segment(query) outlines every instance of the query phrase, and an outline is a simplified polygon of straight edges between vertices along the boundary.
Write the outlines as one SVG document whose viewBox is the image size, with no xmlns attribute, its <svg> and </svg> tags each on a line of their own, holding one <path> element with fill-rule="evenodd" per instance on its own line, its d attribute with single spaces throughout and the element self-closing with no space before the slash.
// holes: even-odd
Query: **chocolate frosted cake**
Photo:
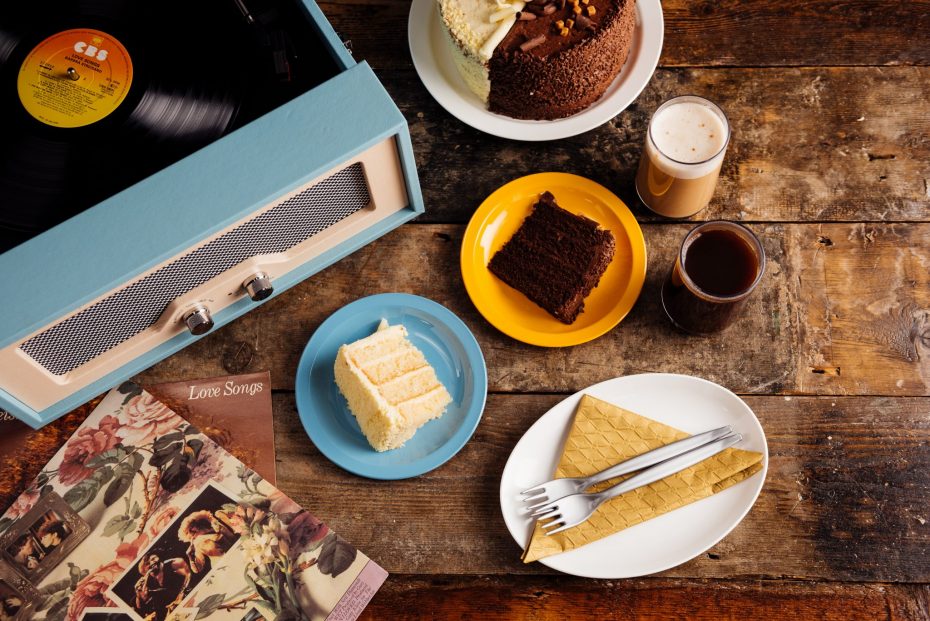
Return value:
<svg viewBox="0 0 930 621">
<path fill-rule="evenodd" d="M 613 258 L 616 242 L 610 231 L 600 228 L 598 223 L 585 217 L 573 214 L 559 207 L 551 193 L 544 192 L 530 214 L 514 235 L 492 258 L 488 266 L 490 271 L 503 281 L 523 294 L 563 323 L 572 324 L 584 309 L 584 300 L 596 286 Z"/>
<path fill-rule="evenodd" d="M 462 0 L 438 0 L 442 22 L 458 70 L 468 85 L 488 106 L 491 111 L 520 119 L 557 119 L 580 112 L 598 100 L 620 72 L 629 54 L 635 23 L 635 0 Z"/>
</svg>

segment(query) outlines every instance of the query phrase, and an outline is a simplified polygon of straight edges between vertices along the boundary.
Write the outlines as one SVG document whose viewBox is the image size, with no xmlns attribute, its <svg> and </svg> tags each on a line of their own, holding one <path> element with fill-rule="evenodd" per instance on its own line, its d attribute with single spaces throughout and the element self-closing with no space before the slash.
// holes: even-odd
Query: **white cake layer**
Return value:
<svg viewBox="0 0 930 621">
<path fill-rule="evenodd" d="M 438 0 L 439 10 L 446 42 L 451 52 L 456 67 L 466 84 L 483 102 L 487 102 L 490 90 L 488 63 L 496 48 L 509 32 L 516 20 L 516 15 L 525 5 L 524 0 Z"/>
<path fill-rule="evenodd" d="M 410 427 L 417 428 L 428 421 L 439 417 L 451 401 L 451 397 L 445 388 L 441 384 L 432 390 L 415 398 L 400 404 L 397 407 L 399 413 Z"/>
<path fill-rule="evenodd" d="M 366 363 L 361 367 L 366 376 L 376 385 L 383 384 L 411 371 L 427 366 L 427 361 L 421 352 L 414 347 L 408 346 L 398 351 Z"/>
<path fill-rule="evenodd" d="M 398 325 L 387 328 L 346 346 L 347 351 L 355 364 L 362 366 L 369 362 L 395 352 L 407 343 L 406 339 L 407 333 L 403 325 Z"/>
<path fill-rule="evenodd" d="M 427 365 L 418 369 L 409 372 L 379 386 L 382 396 L 393 405 L 399 405 L 409 400 L 414 399 L 440 386 L 433 369 Z"/>
<path fill-rule="evenodd" d="M 399 447 L 413 436 L 418 428 L 428 421 L 441 416 L 451 401 L 451 397 L 421 352 L 408 341 L 403 326 L 381 326 L 377 332 L 354 343 L 340 347 L 334 366 L 336 383 L 372 447 L 381 452 Z"/>
</svg>

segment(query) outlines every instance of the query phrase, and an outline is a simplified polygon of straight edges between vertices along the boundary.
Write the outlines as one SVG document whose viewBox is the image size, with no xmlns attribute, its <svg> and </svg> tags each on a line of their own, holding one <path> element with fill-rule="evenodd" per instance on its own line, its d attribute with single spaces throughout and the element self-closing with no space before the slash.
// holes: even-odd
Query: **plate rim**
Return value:
<svg viewBox="0 0 930 621">
<path fill-rule="evenodd" d="M 637 0 L 636 7 L 640 45 L 638 52 L 640 57 L 635 64 L 623 67 L 614 82 L 627 72 L 635 79 L 626 95 L 622 89 L 596 102 L 581 112 L 565 118 L 552 120 L 521 120 L 478 109 L 472 114 L 471 104 L 464 108 L 460 103 L 465 101 L 446 79 L 432 50 L 431 40 L 434 29 L 438 27 L 435 0 L 412 0 L 407 23 L 408 49 L 416 72 L 421 82 L 434 100 L 447 112 L 470 127 L 497 137 L 529 142 L 536 142 L 562 139 L 578 135 L 599 127 L 624 111 L 642 92 L 651 80 L 659 63 L 664 43 L 664 16 L 660 0 Z M 616 97 L 616 104 L 610 101 Z"/>
<path fill-rule="evenodd" d="M 518 341 L 539 347 L 558 348 L 579 345 L 599 338 L 615 328 L 629 315 L 641 295 L 648 269 L 648 252 L 641 226 L 628 206 L 615 194 L 604 186 L 590 179 L 572 173 L 558 172 L 539 172 L 512 179 L 489 194 L 474 212 L 466 227 L 459 256 L 460 270 L 467 293 L 472 303 L 486 321 L 502 333 Z M 517 326 L 499 321 L 492 309 L 485 309 L 472 293 L 479 288 L 468 260 L 476 243 L 483 225 L 495 212 L 495 208 L 504 202 L 499 199 L 500 195 L 506 195 L 510 186 L 519 183 L 533 183 L 537 177 L 541 183 L 549 179 L 582 186 L 597 193 L 606 193 L 616 204 L 604 203 L 623 224 L 633 248 L 633 263 L 631 267 L 631 281 L 620 297 L 625 302 L 614 321 L 607 321 L 602 329 L 591 330 L 591 327 L 555 334 L 546 333 L 544 337 L 536 338 L 537 332 L 525 333 Z M 642 266 L 637 267 L 641 257 Z"/>
<path fill-rule="evenodd" d="M 302 427 L 307 437 L 326 459 L 340 468 L 357 476 L 375 480 L 402 480 L 419 476 L 442 466 L 458 454 L 472 438 L 483 416 L 487 401 L 488 387 L 487 364 L 477 339 L 464 321 L 444 305 L 423 296 L 401 292 L 384 292 L 358 298 L 334 311 L 316 328 L 304 347 L 299 360 L 295 377 L 295 404 Z M 310 402 L 309 387 L 310 374 L 317 356 L 313 349 L 319 349 L 319 342 L 326 336 L 326 332 L 339 322 L 356 305 L 373 303 L 382 300 L 386 301 L 382 308 L 401 305 L 430 313 L 435 318 L 443 322 L 460 342 L 465 354 L 465 363 L 472 368 L 475 378 L 475 388 L 473 392 L 473 402 L 453 436 L 436 451 L 418 460 L 402 466 L 369 470 L 345 464 L 329 446 L 323 447 L 313 435 L 309 421 L 316 414 Z M 462 429 L 467 429 L 459 442 L 450 442 Z M 402 468 L 401 474 L 391 474 L 396 468 Z M 438 453 L 442 457 L 430 459 Z"/>
<path fill-rule="evenodd" d="M 653 575 L 677 567 L 698 557 L 728 536 L 745 518 L 757 502 L 766 481 L 769 465 L 769 453 L 767 437 L 760 421 L 752 408 L 738 395 L 724 386 L 701 377 L 675 373 L 642 373 L 615 377 L 590 385 L 567 396 L 552 406 L 528 427 L 514 446 L 501 473 L 499 489 L 499 506 L 506 528 L 520 550 L 524 549 L 519 535 L 508 521 L 505 506 L 513 501 L 505 498 L 504 484 L 507 472 L 516 453 L 517 448 L 527 435 L 548 416 L 567 402 L 577 399 L 592 389 L 611 383 L 618 382 L 632 378 L 661 377 L 681 379 L 711 386 L 722 391 L 740 403 L 750 415 L 757 428 L 762 443 L 763 465 L 756 488 L 751 500 L 721 535 L 695 554 L 668 565 L 664 565 L 657 569 L 651 569 L 647 572 L 629 573 L 620 573 L 608 575 L 595 572 L 572 571 L 552 566 L 548 561 L 561 555 L 554 555 L 540 559 L 540 563 L 559 572 L 584 578 L 605 579 L 625 579 Z M 598 540 L 589 545 L 598 545 Z"/>
</svg>

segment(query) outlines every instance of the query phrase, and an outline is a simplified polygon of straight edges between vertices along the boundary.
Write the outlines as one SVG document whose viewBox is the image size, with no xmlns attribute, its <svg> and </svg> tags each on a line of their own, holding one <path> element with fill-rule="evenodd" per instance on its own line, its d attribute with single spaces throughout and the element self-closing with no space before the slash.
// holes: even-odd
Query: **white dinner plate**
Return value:
<svg viewBox="0 0 930 621">
<path fill-rule="evenodd" d="M 664 33 L 664 22 L 660 0 L 637 0 L 635 29 L 629 56 L 622 70 L 601 99 L 583 111 L 567 118 L 549 121 L 520 120 L 489 112 L 482 101 L 468 88 L 455 66 L 449 49 L 444 39 L 436 0 L 412 0 L 408 23 L 408 39 L 414 66 L 426 88 L 442 107 L 463 122 L 488 134 L 523 141 L 539 141 L 561 139 L 585 132 L 605 123 L 625 109 L 640 93 L 652 77 L 660 56 Z"/>
<path fill-rule="evenodd" d="M 571 551 L 544 558 L 538 561 L 558 571 L 584 577 L 614 579 L 634 577 L 660 572 L 685 562 L 704 552 L 725 537 L 747 514 L 761 491 L 768 468 L 768 449 L 763 429 L 751 409 L 736 395 L 717 384 L 695 377 L 670 374 L 644 374 L 616 378 L 594 385 L 567 398 L 545 413 L 524 435 L 514 449 L 503 471 L 500 492 L 501 509 L 508 529 L 521 549 L 526 548 L 534 524 L 526 515 L 518 493 L 552 478 L 576 408 L 582 394 L 587 394 L 690 433 L 696 433 L 729 424 L 744 437 L 738 448 L 761 452 L 764 458 L 761 472 L 721 492 Z"/>
</svg>

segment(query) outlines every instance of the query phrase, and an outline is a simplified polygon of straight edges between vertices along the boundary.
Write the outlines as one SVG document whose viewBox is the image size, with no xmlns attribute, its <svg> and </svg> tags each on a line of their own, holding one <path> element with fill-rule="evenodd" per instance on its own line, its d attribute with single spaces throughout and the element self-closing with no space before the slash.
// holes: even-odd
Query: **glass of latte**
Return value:
<svg viewBox="0 0 930 621">
<path fill-rule="evenodd" d="M 730 136 L 729 123 L 724 113 L 717 105 L 703 98 L 689 95 L 672 98 L 661 105 L 651 118 L 635 184 L 640 199 L 650 210 L 665 217 L 682 218 L 691 216 L 706 207 L 713 195 Z"/>
</svg>

